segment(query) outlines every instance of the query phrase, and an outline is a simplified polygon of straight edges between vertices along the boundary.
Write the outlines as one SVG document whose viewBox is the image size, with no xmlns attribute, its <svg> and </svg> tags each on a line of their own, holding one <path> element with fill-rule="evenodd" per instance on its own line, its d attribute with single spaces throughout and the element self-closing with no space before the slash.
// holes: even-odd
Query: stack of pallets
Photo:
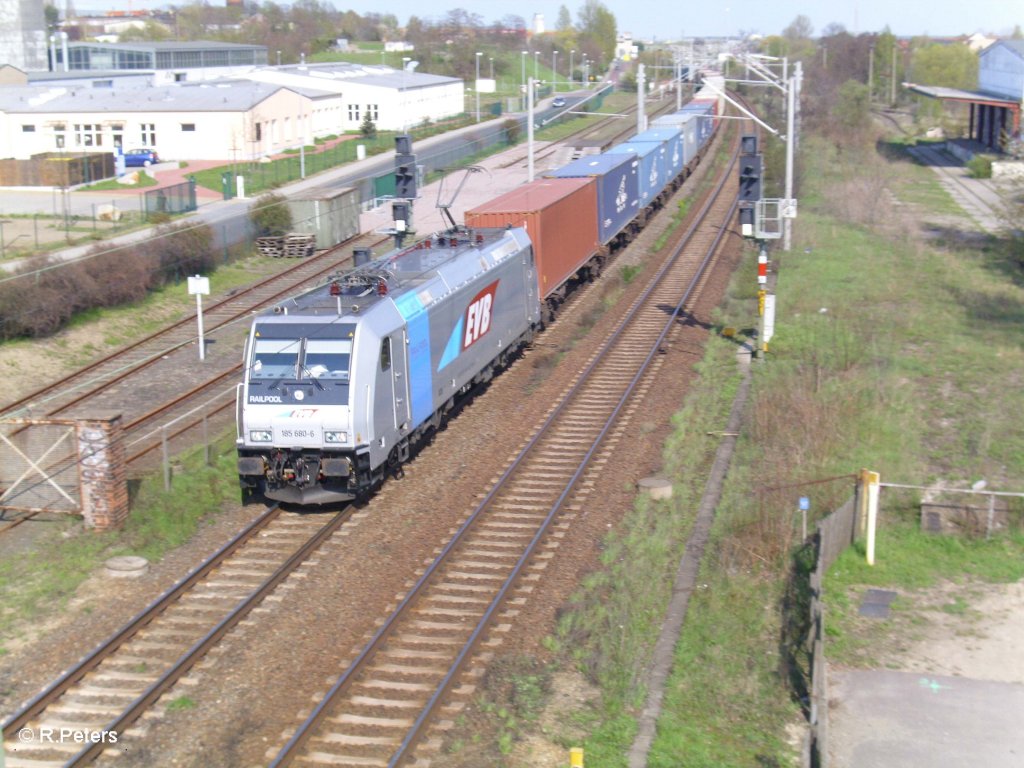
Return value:
<svg viewBox="0 0 1024 768">
<path fill-rule="evenodd" d="M 282 236 L 264 236 L 256 239 L 256 247 L 260 254 L 274 258 L 287 257 L 294 257 L 301 258 L 310 256 L 314 254 L 316 236 L 311 234 L 290 233 Z"/>
<path fill-rule="evenodd" d="M 283 237 L 283 256 L 300 258 L 312 256 L 315 250 L 315 244 L 316 236 L 312 234 L 307 234 L 289 233 Z"/>
</svg>

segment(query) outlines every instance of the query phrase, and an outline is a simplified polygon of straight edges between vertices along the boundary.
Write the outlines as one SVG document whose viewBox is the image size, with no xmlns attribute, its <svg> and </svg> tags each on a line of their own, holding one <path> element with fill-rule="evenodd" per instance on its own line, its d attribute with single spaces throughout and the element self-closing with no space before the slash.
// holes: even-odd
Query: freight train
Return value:
<svg viewBox="0 0 1024 768">
<path fill-rule="evenodd" d="M 574 285 L 597 277 L 612 252 L 628 243 L 698 164 L 719 117 L 717 98 L 696 98 L 676 113 L 654 120 L 648 130 L 602 154 L 583 157 L 465 213 L 465 225 L 432 236 L 361 265 L 253 320 L 244 354 L 244 380 L 238 386 L 236 406 L 238 469 L 244 499 L 254 495 L 296 504 L 321 504 L 365 497 L 402 466 L 414 450 L 440 426 L 461 397 L 509 364 L 553 315 Z"/>
</svg>

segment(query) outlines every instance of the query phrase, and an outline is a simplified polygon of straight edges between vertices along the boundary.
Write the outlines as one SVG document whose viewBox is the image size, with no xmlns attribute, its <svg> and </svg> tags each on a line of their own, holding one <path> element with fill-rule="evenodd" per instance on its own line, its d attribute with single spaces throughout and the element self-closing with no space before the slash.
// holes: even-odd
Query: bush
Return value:
<svg viewBox="0 0 1024 768">
<path fill-rule="evenodd" d="M 293 224 L 291 212 L 284 196 L 276 194 L 267 194 L 258 198 L 250 208 L 249 218 L 255 229 L 257 237 L 283 235 L 291 230 Z"/>
<path fill-rule="evenodd" d="M 981 179 L 987 179 L 992 177 L 992 169 L 993 157 L 985 155 L 973 155 L 966 164 L 968 170 L 972 178 Z"/>
<path fill-rule="evenodd" d="M 180 281 L 186 277 L 211 270 L 216 263 L 212 252 L 212 231 L 208 225 L 195 226 L 185 225 L 159 227 L 153 238 L 146 243 L 147 255 L 157 270 L 154 282 L 154 287 Z"/>
<path fill-rule="evenodd" d="M 502 122 L 502 129 L 506 142 L 510 145 L 515 145 L 520 134 L 520 126 L 517 120 L 509 118 Z"/>
<path fill-rule="evenodd" d="M 154 238 L 140 245 L 112 250 L 97 247 L 77 262 L 63 263 L 43 258 L 31 261 L 17 274 L 0 281 L 0 338 L 7 339 L 22 337 L 37 338 L 50 335 L 60 330 L 78 313 L 100 307 L 117 306 L 141 300 L 152 289 L 193 274 L 210 271 L 216 263 L 212 248 L 212 230 L 206 226 L 178 226 L 158 229 Z"/>
</svg>

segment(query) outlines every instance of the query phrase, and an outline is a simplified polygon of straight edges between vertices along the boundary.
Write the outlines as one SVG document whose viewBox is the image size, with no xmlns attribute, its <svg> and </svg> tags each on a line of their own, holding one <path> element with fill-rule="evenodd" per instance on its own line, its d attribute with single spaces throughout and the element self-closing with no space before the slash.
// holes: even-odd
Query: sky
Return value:
<svg viewBox="0 0 1024 768">
<path fill-rule="evenodd" d="M 1024 3 L 1020 0 L 713 0 L 704 4 L 695 0 L 601 0 L 614 15 L 620 32 L 631 32 L 635 40 L 663 40 L 696 36 L 723 36 L 754 32 L 766 35 L 779 33 L 800 14 L 809 18 L 815 35 L 835 21 L 852 33 L 883 31 L 886 26 L 897 36 L 951 36 L 976 32 L 1009 35 L 1017 23 L 1024 27 Z M 565 4 L 575 22 L 583 0 L 457 0 L 352 0 L 326 0 L 340 10 L 352 10 L 362 15 L 369 12 L 392 12 L 403 26 L 413 14 L 425 19 L 443 19 L 449 10 L 460 8 L 479 14 L 487 25 L 508 15 L 522 16 L 529 26 L 535 13 L 543 14 L 547 30 L 554 29 L 560 7 Z M 168 8 L 169 0 L 72 0 L 77 13 L 113 10 Z M 205 0 L 214 6 L 219 0 Z M 285 6 L 289 0 L 275 0 Z M 188 4 L 182 0 L 175 5 Z"/>
</svg>

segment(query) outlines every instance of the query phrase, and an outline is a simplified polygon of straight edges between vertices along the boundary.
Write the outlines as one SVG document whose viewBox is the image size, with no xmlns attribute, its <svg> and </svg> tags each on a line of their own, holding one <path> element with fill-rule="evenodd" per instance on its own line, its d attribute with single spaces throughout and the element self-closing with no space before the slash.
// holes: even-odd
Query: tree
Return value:
<svg viewBox="0 0 1024 768">
<path fill-rule="evenodd" d="M 870 108 L 868 87 L 864 84 L 850 79 L 840 87 L 833 115 L 838 127 L 850 136 L 862 135 L 870 123 Z"/>
<path fill-rule="evenodd" d="M 965 45 L 928 44 L 917 50 L 913 56 L 912 75 L 914 82 L 923 85 L 940 86 L 965 90 L 976 89 L 978 80 L 978 56 Z"/>
<path fill-rule="evenodd" d="M 368 139 L 372 139 L 376 137 L 377 131 L 375 123 L 373 122 L 369 110 L 364 114 L 364 118 L 360 126 L 360 132 L 363 137 Z"/>
<path fill-rule="evenodd" d="M 560 5 L 556 25 L 556 30 L 560 32 L 567 32 L 572 30 L 572 24 L 570 12 L 565 5 Z"/>
<path fill-rule="evenodd" d="M 579 37 L 581 48 L 594 58 L 598 60 L 611 60 L 614 56 L 615 47 L 617 40 L 617 27 L 615 17 L 600 0 L 587 0 L 578 13 L 579 29 Z"/>
<path fill-rule="evenodd" d="M 44 15 L 46 27 L 49 34 L 53 34 L 59 31 L 60 15 L 59 9 L 51 3 L 47 3 L 44 7 Z"/>
<path fill-rule="evenodd" d="M 808 17 L 803 15 L 798 15 L 782 32 L 783 37 L 792 42 L 807 40 L 811 38 L 813 34 L 813 27 Z"/>
<path fill-rule="evenodd" d="M 164 25 L 152 20 L 147 20 L 142 28 L 131 28 L 126 30 L 119 35 L 119 42 L 144 41 L 161 41 L 170 39 L 171 33 Z"/>
</svg>

